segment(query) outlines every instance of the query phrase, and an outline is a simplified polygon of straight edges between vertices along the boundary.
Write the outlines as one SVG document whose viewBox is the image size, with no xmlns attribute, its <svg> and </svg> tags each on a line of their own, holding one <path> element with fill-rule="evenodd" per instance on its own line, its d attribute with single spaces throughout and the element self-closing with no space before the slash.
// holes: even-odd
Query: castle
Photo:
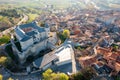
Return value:
<svg viewBox="0 0 120 80">
<path fill-rule="evenodd" d="M 18 60 L 21 64 L 24 63 L 29 56 L 34 56 L 38 55 L 40 51 L 50 48 L 52 48 L 51 46 L 55 44 L 52 44 L 49 40 L 49 35 L 48 35 L 50 31 L 49 27 L 46 25 L 45 27 L 41 27 L 37 25 L 37 22 L 32 22 L 27 24 L 17 26 L 15 29 L 15 34 L 17 39 L 20 44 L 21 50 L 18 50 L 18 49 L 14 43 L 14 42 L 11 38 L 12 47 L 14 54 L 18 59 Z"/>
</svg>

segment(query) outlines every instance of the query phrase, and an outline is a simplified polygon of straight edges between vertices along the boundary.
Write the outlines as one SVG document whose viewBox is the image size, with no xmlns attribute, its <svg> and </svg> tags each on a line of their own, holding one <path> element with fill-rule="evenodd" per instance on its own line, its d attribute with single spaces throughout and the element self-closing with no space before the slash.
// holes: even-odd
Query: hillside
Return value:
<svg viewBox="0 0 120 80">
<path fill-rule="evenodd" d="M 103 9 L 108 9 L 115 8 L 119 8 L 120 4 L 120 1 L 118 0 L 18 0 L 20 1 L 16 0 L 0 0 L 0 3 L 5 3 L 10 4 L 8 3 L 15 4 L 19 4 L 20 7 L 20 5 L 23 6 L 40 7 L 45 7 L 47 5 L 52 5 L 57 8 L 66 8 L 74 5 L 78 5 L 79 7 L 85 9 L 83 8 L 88 8 Z"/>
<path fill-rule="evenodd" d="M 3 9 L 5 10 L 0 10 L 0 32 L 15 25 L 16 23 L 17 25 L 17 22 L 21 19 L 21 15 L 14 9 Z"/>
<path fill-rule="evenodd" d="M 71 0 L 74 4 L 77 3 L 75 4 L 80 5 L 80 7 L 84 9 L 84 8 L 91 9 L 97 9 L 101 10 L 112 9 L 119 9 L 120 7 L 119 8 L 120 4 L 120 1 L 118 0 Z"/>
<path fill-rule="evenodd" d="M 0 0 L 0 31 L 2 31 L 16 24 L 21 18 L 21 16 L 23 13 L 28 15 L 30 19 L 29 20 L 28 22 L 33 21 L 36 16 L 40 15 L 41 11 L 42 12 L 44 11 L 40 9 L 42 8 L 45 8 L 46 6 L 53 5 L 53 8 L 56 9 L 70 8 L 86 9 L 97 9 L 101 10 L 114 9 L 119 9 L 120 7 L 120 1 L 118 0 Z M 30 17 L 31 14 L 34 17 Z M 19 17 L 16 17 L 17 16 Z"/>
</svg>

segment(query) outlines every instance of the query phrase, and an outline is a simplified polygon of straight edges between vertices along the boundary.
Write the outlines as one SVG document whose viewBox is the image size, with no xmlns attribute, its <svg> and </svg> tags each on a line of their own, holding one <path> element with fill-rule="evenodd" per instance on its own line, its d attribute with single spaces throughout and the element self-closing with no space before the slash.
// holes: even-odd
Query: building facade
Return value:
<svg viewBox="0 0 120 80">
<path fill-rule="evenodd" d="M 72 73 L 72 59 L 73 61 L 72 55 L 74 54 L 74 50 L 73 49 L 70 41 L 67 41 L 67 42 L 63 44 L 58 48 L 57 47 L 55 51 L 54 49 L 54 51 L 47 54 L 42 57 L 39 58 L 33 62 L 33 66 L 40 69 L 40 70 L 44 70 L 43 71 L 49 68 L 53 68 L 54 66 L 54 69 L 58 69 L 56 70 L 64 72 L 68 72 Z M 66 66 L 67 69 L 66 70 L 64 66 Z M 61 68 L 64 67 L 64 69 Z"/>
<path fill-rule="evenodd" d="M 30 23 L 18 26 L 15 28 L 15 34 L 17 39 L 20 44 L 21 50 L 18 50 L 16 45 L 14 45 L 13 39 L 11 43 L 12 43 L 12 48 L 15 55 L 17 55 L 18 59 L 18 60 L 21 64 L 24 63 L 29 56 L 34 56 L 38 55 L 40 51 L 50 48 L 50 43 L 48 37 L 49 39 L 48 33 L 49 35 L 50 30 L 48 26 L 46 27 L 39 27 L 36 22 L 31 22 L 33 23 Z"/>
</svg>

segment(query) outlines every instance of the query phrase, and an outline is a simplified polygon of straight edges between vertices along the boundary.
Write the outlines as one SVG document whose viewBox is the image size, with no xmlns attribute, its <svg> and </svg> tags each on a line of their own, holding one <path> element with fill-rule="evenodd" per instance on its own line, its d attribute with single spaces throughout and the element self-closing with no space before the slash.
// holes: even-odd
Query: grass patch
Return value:
<svg viewBox="0 0 120 80">
<path fill-rule="evenodd" d="M 0 38 L 0 45 L 7 43 L 10 41 L 10 35 L 4 35 L 4 36 Z"/>
<path fill-rule="evenodd" d="M 33 14 L 29 13 L 28 16 L 29 18 L 28 23 L 33 21 L 33 19 L 34 21 L 37 16 L 38 18 L 38 14 Z"/>
</svg>

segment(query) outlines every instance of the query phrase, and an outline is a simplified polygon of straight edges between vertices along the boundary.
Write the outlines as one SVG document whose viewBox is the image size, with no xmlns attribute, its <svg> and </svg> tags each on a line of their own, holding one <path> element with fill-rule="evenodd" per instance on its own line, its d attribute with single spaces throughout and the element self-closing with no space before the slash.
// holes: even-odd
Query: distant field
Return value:
<svg viewBox="0 0 120 80">
<path fill-rule="evenodd" d="M 41 0 L 37 1 L 27 0 L 19 0 L 21 1 L 13 0 L 4 1 L 6 0 L 0 0 L 0 11 L 2 10 L 10 10 L 15 9 L 15 11 L 21 15 L 22 17 L 22 14 L 24 14 L 28 15 L 29 19 L 27 22 L 31 22 L 32 21 L 42 13 L 40 12 L 44 12 L 43 11 L 39 9 L 48 5 L 53 5 L 55 9 L 64 8 L 65 8 L 71 5 L 68 1 L 70 0 L 60 1 L 62 0 L 53 0 L 55 1 L 51 0 Z M 1 15 L 0 18 L 0 31 L 2 31 L 10 27 L 11 27 L 16 24 L 16 23 L 20 21 L 21 17 L 20 18 L 15 18 L 14 16 L 12 17 L 8 15 L 7 16 L 5 15 L 4 17 L 5 12 L 4 14 L 4 11 L 2 13 L 3 15 L 0 14 Z M 8 12 L 8 14 L 11 14 L 13 13 L 9 13 L 9 11 Z"/>
<path fill-rule="evenodd" d="M 32 3 L 34 4 L 30 3 L 12 3 L 6 4 L 2 3 L 1 5 L 0 3 L 0 32 L 5 30 L 6 29 L 7 29 L 14 26 L 15 25 L 20 21 L 22 17 L 20 17 L 24 14 L 28 15 L 29 17 L 28 23 L 29 22 L 30 22 L 34 20 L 41 12 L 41 10 L 39 10 L 38 11 L 37 6 L 41 7 L 39 6 L 43 6 L 38 3 Z M 34 6 L 36 7 L 33 7 Z M 18 16 L 19 15 L 21 16 Z"/>
<path fill-rule="evenodd" d="M 44 7 L 47 6 L 53 5 L 53 8 L 56 9 L 70 8 L 70 7 L 74 9 L 76 8 L 81 9 L 93 9 L 95 8 L 93 4 L 89 3 L 87 4 L 86 5 L 85 0 L 0 0 L 0 11 L 1 11 L 4 10 L 8 10 L 5 14 L 4 11 L 2 12 L 4 13 L 0 14 L 0 31 L 6 30 L 5 29 L 10 27 L 14 25 L 18 22 L 19 22 L 22 17 L 21 18 L 20 16 L 16 18 L 16 17 L 12 15 L 17 15 L 15 14 L 17 13 L 21 15 L 22 16 L 22 14 L 25 14 L 29 16 L 29 18 L 28 22 L 31 22 L 33 20 L 42 13 L 46 12 L 47 10 L 46 11 L 44 10 L 45 11 L 41 10 L 46 8 Z M 100 9 L 107 9 L 112 8 L 112 9 L 116 8 L 120 8 L 120 4 L 114 4 L 119 2 L 119 0 L 110 0 L 110 2 L 107 0 L 90 0 L 90 2 L 94 2 L 99 8 L 100 6 Z M 8 11 L 13 9 L 14 10 L 16 11 L 11 11 L 12 12 Z M 6 14 L 8 15 L 3 15 Z M 11 15 L 13 16 L 8 16 Z M 15 13 L 13 12 L 17 12 Z"/>
<path fill-rule="evenodd" d="M 52 5 L 56 8 L 66 8 L 70 6 L 71 6 L 72 2 L 71 4 L 70 0 L 42 0 L 40 1 L 49 5 L 51 4 Z"/>
<path fill-rule="evenodd" d="M 120 4 L 110 4 L 109 6 L 113 8 L 120 8 Z"/>
<path fill-rule="evenodd" d="M 34 20 L 36 20 L 34 19 L 40 15 L 36 14 L 30 14 L 32 13 L 28 14 L 29 20 L 26 22 L 32 22 Z"/>
<path fill-rule="evenodd" d="M 1 3 L 0 5 L 4 4 L 5 4 L 4 7 L 6 4 L 6 8 L 8 5 L 12 7 L 12 6 L 15 7 L 24 7 L 22 6 L 27 7 L 45 7 L 47 5 L 53 5 L 55 9 L 56 7 L 57 9 L 60 8 L 65 8 L 69 7 L 72 3 L 71 4 L 70 0 L 19 0 L 21 1 L 15 0 L 13 0 L 9 1 L 11 0 L 6 1 L 2 0 L 3 1 L 0 0 L 0 4 Z"/>
</svg>

